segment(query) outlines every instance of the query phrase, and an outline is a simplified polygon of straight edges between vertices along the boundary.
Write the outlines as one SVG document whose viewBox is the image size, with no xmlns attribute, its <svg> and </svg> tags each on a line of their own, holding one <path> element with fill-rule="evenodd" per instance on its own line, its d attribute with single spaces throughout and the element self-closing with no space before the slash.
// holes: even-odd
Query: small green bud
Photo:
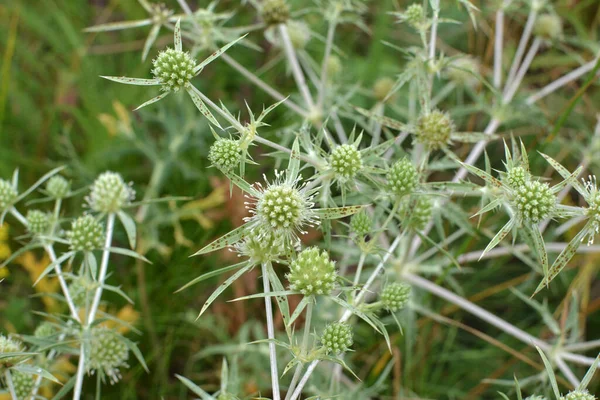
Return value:
<svg viewBox="0 0 600 400">
<path fill-rule="evenodd" d="M 344 144 L 334 148 L 330 156 L 329 161 L 330 164 L 337 177 L 343 180 L 348 180 L 354 178 L 361 169 L 363 164 L 360 152 L 355 145 L 348 144 Z"/>
<path fill-rule="evenodd" d="M 18 400 L 30 399 L 33 390 L 35 385 L 36 379 L 35 375 L 26 373 L 19 371 L 12 371 L 11 375 L 13 386 Z"/>
<path fill-rule="evenodd" d="M 557 202 L 556 196 L 552 193 L 548 184 L 537 181 L 528 181 L 522 185 L 515 189 L 513 201 L 515 207 L 523 220 L 527 222 L 536 224 L 542 220 L 550 216 L 554 210 Z"/>
<path fill-rule="evenodd" d="M 194 70 L 196 62 L 189 53 L 169 48 L 158 53 L 157 58 L 153 60 L 153 67 L 152 74 L 160 81 L 162 90 L 168 92 L 177 92 L 187 86 L 189 82 L 194 76 Z"/>
<path fill-rule="evenodd" d="M 506 184 L 512 188 L 517 188 L 523 185 L 530 180 L 531 176 L 529 172 L 523 167 L 519 166 L 508 169 L 504 175 L 503 179 Z"/>
<path fill-rule="evenodd" d="M 454 130 L 454 124 L 447 113 L 436 110 L 432 111 L 432 112 L 421 115 L 417 122 L 415 133 L 417 142 L 423 144 L 428 150 L 437 150 L 449 144 L 451 139 L 451 135 Z"/>
<path fill-rule="evenodd" d="M 418 231 L 420 231 L 424 229 L 431 219 L 433 208 L 433 202 L 427 197 L 423 196 L 419 196 L 413 203 L 409 203 L 411 208 L 407 212 L 410 218 L 408 223 L 410 227 Z"/>
<path fill-rule="evenodd" d="M 56 175 L 49 179 L 46 185 L 46 191 L 52 198 L 57 199 L 62 199 L 66 197 L 69 193 L 71 184 L 63 177 L 59 175 Z"/>
<path fill-rule="evenodd" d="M 115 383 L 121 378 L 120 367 L 127 367 L 127 362 L 129 355 L 129 350 L 123 338 L 114 330 L 102 327 L 92 328 L 91 335 L 89 361 L 89 370 L 103 371 L 109 378 L 111 383 Z"/>
<path fill-rule="evenodd" d="M 56 330 L 56 329 L 54 325 L 48 322 L 44 322 L 40 324 L 39 324 L 35 330 L 33 335 L 37 338 L 46 338 L 51 336 L 55 334 Z"/>
<path fill-rule="evenodd" d="M 353 345 L 353 335 L 351 327 L 344 323 L 332 323 L 325 328 L 321 337 L 321 342 L 328 353 L 339 354 L 348 350 Z"/>
<path fill-rule="evenodd" d="M 543 14 L 537 17 L 534 27 L 534 34 L 541 37 L 549 39 L 555 39 L 562 34 L 562 23 L 561 19 L 557 15 L 549 14 Z"/>
<path fill-rule="evenodd" d="M 29 210 L 26 216 L 27 223 L 29 232 L 35 235 L 40 235 L 46 233 L 50 225 L 50 218 L 48 214 L 39 210 Z"/>
<path fill-rule="evenodd" d="M 388 189 L 391 193 L 399 197 L 412 193 L 418 184 L 418 171 L 408 158 L 403 158 L 392 165 L 388 171 L 386 176 Z"/>
<path fill-rule="evenodd" d="M 297 257 L 290 265 L 290 271 L 286 276 L 290 284 L 290 289 L 300 292 L 306 296 L 317 295 L 329 295 L 334 288 L 337 277 L 334 262 L 330 260 L 329 255 L 324 251 L 321 252 L 317 247 L 312 247 L 306 249 L 299 253 Z"/>
<path fill-rule="evenodd" d="M 387 77 L 382 77 L 384 78 L 380 78 L 374 83 L 373 90 L 374 97 L 381 102 L 385 100 L 391 92 L 395 84 L 395 80 L 391 78 Z M 392 98 L 391 95 L 388 100 Z"/>
<path fill-rule="evenodd" d="M 421 4 L 415 3 L 409 6 L 404 13 L 404 20 L 417 29 L 424 21 L 425 17 L 425 13 L 423 8 Z"/>
<path fill-rule="evenodd" d="M 586 390 L 580 391 L 582 390 L 576 390 L 568 393 L 564 398 L 566 400 L 596 400 L 596 397 L 590 393 Z"/>
<path fill-rule="evenodd" d="M 386 309 L 391 312 L 395 312 L 403 308 L 407 304 L 410 297 L 411 289 L 409 285 L 402 283 L 393 282 L 386 285 L 381 294 L 381 300 L 385 308 Z"/>
<path fill-rule="evenodd" d="M 290 15 L 290 11 L 289 6 L 285 0 L 263 0 L 261 4 L 261 16 L 264 22 L 268 25 L 277 25 L 285 22 L 289 19 Z"/>
<path fill-rule="evenodd" d="M 342 65 L 341 61 L 339 57 L 335 55 L 330 55 L 330 56 L 327 61 L 327 66 L 326 66 L 329 79 L 333 79 L 339 75 L 341 73 L 342 69 Z"/>
<path fill-rule="evenodd" d="M 129 204 L 135 198 L 135 192 L 123 179 L 120 174 L 108 171 L 103 173 L 97 178 L 92 186 L 90 195 L 86 199 L 92 210 L 107 213 L 116 213 Z"/>
<path fill-rule="evenodd" d="M 26 351 L 23 345 L 20 341 L 0 334 L 0 355 L 4 355 L 8 353 L 17 353 Z M 0 367 L 7 366 L 11 366 L 22 360 L 23 356 L 11 356 L 0 358 Z"/>
<path fill-rule="evenodd" d="M 101 223 L 97 219 L 90 215 L 85 215 L 75 219 L 72 223 L 71 230 L 67 232 L 67 238 L 69 239 L 71 250 L 76 251 L 90 251 L 102 248 L 104 240 L 104 229 Z"/>
<path fill-rule="evenodd" d="M 0 179 L 0 211 L 4 211 L 11 207 L 18 196 L 18 192 L 16 190 L 13 186 L 12 183 L 4 179 Z"/>
<path fill-rule="evenodd" d="M 371 219 L 364 210 L 359 212 L 355 214 L 351 219 L 350 224 L 350 230 L 357 235 L 362 237 L 368 234 L 372 231 L 372 223 Z"/>
<path fill-rule="evenodd" d="M 208 158 L 211 163 L 222 171 L 225 172 L 229 172 L 240 163 L 241 157 L 241 149 L 239 141 L 230 139 L 217 139 L 211 147 L 209 153 Z"/>
</svg>

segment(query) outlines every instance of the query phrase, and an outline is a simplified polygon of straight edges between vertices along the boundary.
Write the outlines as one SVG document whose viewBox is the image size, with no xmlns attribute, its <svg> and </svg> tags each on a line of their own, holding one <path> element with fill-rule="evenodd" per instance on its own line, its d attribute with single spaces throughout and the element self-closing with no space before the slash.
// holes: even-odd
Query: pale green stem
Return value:
<svg viewBox="0 0 600 400">
<path fill-rule="evenodd" d="M 74 386 L 73 400 L 79 400 L 81 396 L 82 391 L 83 379 L 85 371 L 85 354 L 83 341 L 80 346 L 80 352 L 77 372 L 76 379 Z"/>
<path fill-rule="evenodd" d="M 361 253 L 354 280 L 353 285 L 355 288 L 359 284 L 363 266 L 366 258 L 366 253 L 362 252 Z"/>
<path fill-rule="evenodd" d="M 522 35 L 510 69 L 508 77 L 506 81 L 506 86 L 509 86 L 514 79 L 517 72 L 526 48 L 527 43 L 530 39 L 534 24 L 537 17 L 537 8 L 532 8 L 529 13 L 527 21 Z"/>
<path fill-rule="evenodd" d="M 273 396 L 273 400 L 280 400 L 279 378 L 278 373 L 276 349 L 274 329 L 272 305 L 272 301 L 271 297 L 265 296 L 265 306 L 267 325 L 267 332 L 269 341 L 270 364 Z M 262 263 L 262 274 L 264 293 L 267 294 L 271 293 L 270 284 L 268 276 L 268 263 Z"/>
<path fill-rule="evenodd" d="M 306 105 L 310 112 L 314 111 L 315 107 L 303 73 L 300 66 L 293 46 L 290 39 L 286 24 L 279 24 L 279 30 L 288 60 L 292 69 L 292 72 L 298 87 L 304 99 Z"/>
<path fill-rule="evenodd" d="M 323 105 L 327 86 L 328 63 L 331 53 L 335 31 L 337 25 L 337 21 L 335 19 L 331 21 L 330 20 L 327 36 L 324 56 L 321 67 L 321 74 L 319 91 L 318 100 L 318 108 L 321 109 Z"/>
<path fill-rule="evenodd" d="M 302 350 L 306 355 L 310 350 L 309 345 L 309 341 L 311 325 L 313 311 L 314 301 L 313 297 L 308 304 L 306 309 L 304 330 L 302 344 Z M 287 400 L 289 400 L 289 398 L 292 394 L 301 375 L 303 368 L 303 363 L 299 363 L 296 368 L 285 398 Z"/>
<path fill-rule="evenodd" d="M 164 160 L 158 160 L 154 166 L 152 174 L 147 188 L 144 196 L 143 201 L 147 201 L 155 197 L 159 194 L 166 170 L 167 164 Z M 150 204 L 142 204 L 139 209 L 136 215 L 136 219 L 138 223 L 143 222 L 146 217 Z"/>
</svg>

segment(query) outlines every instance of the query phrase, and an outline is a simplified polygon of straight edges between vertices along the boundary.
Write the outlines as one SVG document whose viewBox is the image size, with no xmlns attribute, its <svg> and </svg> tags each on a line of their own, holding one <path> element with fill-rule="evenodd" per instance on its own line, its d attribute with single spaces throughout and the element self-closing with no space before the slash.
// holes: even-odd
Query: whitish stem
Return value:
<svg viewBox="0 0 600 400">
<path fill-rule="evenodd" d="M 435 55 L 437 35 L 438 22 L 440 1 L 438 0 L 434 0 L 432 3 L 433 15 L 433 19 L 431 29 L 431 33 L 429 47 L 429 60 L 432 61 L 435 59 Z"/>
<path fill-rule="evenodd" d="M 328 30 L 325 49 L 324 56 L 322 61 L 320 82 L 318 98 L 318 108 L 321 109 L 323 105 L 327 86 L 328 75 L 327 77 L 328 69 L 328 64 L 333 44 L 336 26 L 337 25 L 335 20 L 330 22 Z"/>
<path fill-rule="evenodd" d="M 224 61 L 257 86 L 278 101 L 286 100 L 282 103 L 288 108 L 304 118 L 306 117 L 308 113 L 288 98 L 263 81 L 232 58 L 227 54 L 225 53 L 220 56 Z"/>
<path fill-rule="evenodd" d="M 483 254 L 483 250 L 479 250 L 463 254 L 457 258 L 457 262 L 460 264 L 480 261 L 484 259 L 489 259 L 502 256 L 514 254 L 517 252 L 521 252 L 532 251 L 528 244 L 520 244 L 518 245 L 503 247 L 497 247 Z M 545 243 L 547 252 L 561 253 L 566 248 L 567 243 L 551 243 Z M 600 245 L 592 245 L 578 248 L 577 252 L 578 254 L 585 253 L 595 253 L 600 252 Z"/>
<path fill-rule="evenodd" d="M 596 348 L 600 347 L 600 339 L 596 340 L 568 345 L 564 345 L 564 350 L 572 352 L 573 351 L 585 351 Z"/>
<path fill-rule="evenodd" d="M 18 400 L 18 398 L 15 391 L 14 384 L 12 378 L 12 376 L 9 369 L 6 369 L 5 373 L 5 377 L 6 383 L 8 387 L 10 395 L 13 400 Z"/>
<path fill-rule="evenodd" d="M 514 79 L 523 56 L 528 42 L 531 36 L 534 24 L 537 17 L 537 8 L 532 8 L 529 13 L 527 21 L 516 52 L 511 67 L 506 83 L 506 86 L 510 85 Z"/>
<path fill-rule="evenodd" d="M 357 287 L 360 281 L 360 278 L 365 259 L 366 259 L 366 253 L 362 252 L 361 253 L 358 265 L 356 271 L 353 286 Z"/>
<path fill-rule="evenodd" d="M 302 342 L 302 351 L 307 354 L 310 350 L 309 345 L 309 341 L 311 326 L 312 316 L 314 304 L 314 298 L 309 301 L 306 309 L 304 330 Z M 303 364 L 299 363 L 296 368 L 285 398 L 287 400 L 289 400 L 289 398 L 292 394 L 301 375 L 303 368 Z"/>
<path fill-rule="evenodd" d="M 555 357 L 555 361 L 557 366 L 561 371 L 574 388 L 578 387 L 580 383 L 579 379 L 578 379 L 568 365 L 559 357 Z"/>
<path fill-rule="evenodd" d="M 534 94 L 529 96 L 526 101 L 527 104 L 530 105 L 536 102 L 542 98 L 552 93 L 558 89 L 579 78 L 585 74 L 593 69 L 597 62 L 599 58 L 596 58 L 561 77 L 547 85 Z"/>
<path fill-rule="evenodd" d="M 301 394 L 303 389 L 311 375 L 314 370 L 318 364 L 320 360 L 316 360 L 311 362 L 306 371 L 292 395 L 290 399 L 291 400 L 295 400 L 299 398 Z"/>
<path fill-rule="evenodd" d="M 302 375 L 303 365 L 301 364 L 296 367 L 296 368 L 285 398 L 285 400 L 290 400 L 291 397 L 298 382 L 298 381 Z"/>
<path fill-rule="evenodd" d="M 502 69 L 503 47 L 503 39 L 504 17 L 504 6 L 496 12 L 495 25 L 494 55 L 493 82 L 495 88 L 500 89 L 502 82 Z M 503 3 L 506 4 L 506 1 Z"/>
<path fill-rule="evenodd" d="M 107 218 L 106 237 L 103 250 L 99 274 L 97 281 L 98 284 L 90 310 L 86 323 L 86 326 L 90 326 L 94 321 L 101 299 L 107 272 L 110 253 L 109 249 L 111 246 L 114 228 L 115 217 L 115 213 L 110 213 Z"/>
<path fill-rule="evenodd" d="M 273 396 L 273 400 L 280 400 L 280 394 L 278 373 L 276 349 L 276 344 L 273 342 L 275 338 L 274 329 L 272 305 L 272 301 L 271 297 L 265 297 L 265 307 L 267 323 L 267 329 L 268 339 L 270 340 L 269 345 L 271 375 Z M 266 294 L 270 293 L 270 286 L 267 269 L 268 264 L 264 263 L 262 265 L 262 273 L 264 293 Z"/>
<path fill-rule="evenodd" d="M 314 104 L 303 73 L 297 59 L 296 53 L 291 42 L 286 25 L 281 23 L 279 26 L 279 30 L 288 60 L 292 69 L 292 72 L 298 87 L 304 99 L 306 105 L 310 112 L 315 109 Z"/>
<path fill-rule="evenodd" d="M 348 138 L 342 124 L 340 119 L 336 111 L 332 111 L 331 113 L 331 117 L 333 120 L 336 131 L 338 138 L 340 141 L 340 143 L 346 143 L 348 142 Z"/>
<path fill-rule="evenodd" d="M 538 51 L 541 44 L 541 38 L 535 38 L 526 56 L 513 81 L 506 85 L 503 101 L 506 104 L 510 102 L 514 96 L 522 81 L 530 65 Z"/>
<path fill-rule="evenodd" d="M 80 352 L 77 373 L 75 383 L 74 385 L 73 400 L 79 400 L 81 396 L 82 390 L 83 379 L 85 371 L 85 353 L 83 341 L 80 346 Z"/>
</svg>

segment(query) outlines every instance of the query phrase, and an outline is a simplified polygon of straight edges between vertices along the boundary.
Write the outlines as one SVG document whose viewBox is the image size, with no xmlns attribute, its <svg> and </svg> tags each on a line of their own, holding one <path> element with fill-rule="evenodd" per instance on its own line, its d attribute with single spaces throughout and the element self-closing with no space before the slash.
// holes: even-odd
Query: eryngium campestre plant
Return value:
<svg viewBox="0 0 600 400">
<path fill-rule="evenodd" d="M 344 181 L 349 180 L 355 177 L 362 167 L 362 160 L 361 155 L 356 146 L 348 144 L 344 144 L 333 149 L 329 159 L 329 162 L 334 172 L 339 179 Z"/>
<path fill-rule="evenodd" d="M 215 166 L 224 172 L 229 172 L 235 167 L 239 165 L 242 156 L 242 152 L 239 141 L 230 139 L 217 139 L 210 149 L 208 157 L 209 161 Z"/>
<path fill-rule="evenodd" d="M 48 214 L 39 210 L 29 210 L 26 217 L 28 225 L 29 232 L 35 235 L 40 235 L 46 233 L 50 225 L 50 218 Z"/>
<path fill-rule="evenodd" d="M 196 65 L 196 61 L 191 56 L 188 52 L 168 48 L 160 53 L 153 62 L 152 75 L 161 82 L 161 89 L 167 92 L 177 92 L 185 87 L 194 76 L 194 69 Z"/>
<path fill-rule="evenodd" d="M 451 140 L 451 136 L 454 131 L 454 124 L 448 113 L 437 110 L 423 113 L 418 120 L 415 128 L 416 142 L 423 144 L 428 150 L 437 150 L 449 144 Z"/>
</svg>

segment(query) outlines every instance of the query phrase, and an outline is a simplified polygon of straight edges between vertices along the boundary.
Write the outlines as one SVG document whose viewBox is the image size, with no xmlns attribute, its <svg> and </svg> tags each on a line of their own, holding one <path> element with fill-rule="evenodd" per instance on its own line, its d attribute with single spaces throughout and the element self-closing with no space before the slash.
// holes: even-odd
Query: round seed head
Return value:
<svg viewBox="0 0 600 400">
<path fill-rule="evenodd" d="M 447 113 L 436 110 L 432 111 L 432 112 L 421 115 L 417 122 L 415 133 L 417 142 L 422 143 L 428 150 L 436 150 L 450 143 L 451 135 L 454 130 L 454 124 Z"/>
<path fill-rule="evenodd" d="M 93 328 L 91 333 L 89 366 L 90 372 L 95 371 L 101 371 L 108 376 L 112 383 L 116 382 L 121 378 L 120 371 L 120 367 L 127 367 L 127 362 L 129 355 L 129 350 L 124 340 L 116 331 L 103 327 Z"/>
<path fill-rule="evenodd" d="M 162 86 L 162 90 L 169 92 L 177 92 L 185 87 L 194 76 L 194 70 L 196 62 L 189 53 L 173 49 L 168 48 L 160 52 L 157 57 L 153 60 L 153 66 L 152 73 L 160 82 Z"/>
<path fill-rule="evenodd" d="M 351 327 L 344 323 L 332 323 L 325 328 L 321 337 L 321 342 L 328 353 L 339 354 L 348 350 L 353 345 L 353 335 Z"/>
<path fill-rule="evenodd" d="M 4 355 L 8 353 L 17 353 L 26 351 L 23 345 L 20 341 L 0 334 L 0 355 Z M 11 366 L 20 361 L 24 357 L 20 356 L 9 356 L 0 358 L 0 367 Z"/>
<path fill-rule="evenodd" d="M 538 36 L 549 39 L 555 39 L 562 34 L 562 23 L 561 19 L 557 15 L 549 14 L 543 14 L 538 17 L 534 26 L 534 33 Z"/>
<path fill-rule="evenodd" d="M 342 65 L 341 61 L 339 57 L 335 55 L 331 55 L 328 59 L 326 69 L 327 67 L 327 72 L 329 79 L 333 79 L 341 73 L 342 69 Z"/>
<path fill-rule="evenodd" d="M 263 229 L 258 228 L 250 231 L 242 242 L 235 245 L 236 251 L 242 256 L 249 257 L 254 263 L 259 264 L 269 261 L 273 261 L 283 256 L 290 254 L 293 249 L 290 247 L 290 243 L 283 237 L 278 235 L 271 230 Z"/>
<path fill-rule="evenodd" d="M 551 215 L 556 205 L 556 196 L 552 193 L 548 184 L 537 181 L 527 181 L 522 185 L 515 189 L 514 199 L 514 204 L 522 219 L 527 222 L 533 223 L 537 223 Z"/>
<path fill-rule="evenodd" d="M 17 399 L 27 399 L 31 398 L 31 395 L 34 388 L 36 379 L 34 375 L 26 373 L 19 371 L 12 371 L 11 376 L 13 385 Z"/>
<path fill-rule="evenodd" d="M 327 252 L 321 251 L 316 247 L 312 247 L 306 249 L 299 253 L 297 257 L 290 265 L 290 271 L 286 276 L 290 284 L 290 289 L 300 292 L 306 296 L 317 295 L 329 295 L 333 289 L 337 278 L 337 274 L 334 262 L 330 260 Z"/>
<path fill-rule="evenodd" d="M 399 197 L 409 194 L 414 191 L 418 183 L 418 171 L 408 158 L 403 158 L 392 165 L 388 171 L 386 176 L 388 189 L 391 193 Z"/>
<path fill-rule="evenodd" d="M 268 25 L 277 25 L 285 22 L 289 19 L 290 15 L 290 11 L 289 6 L 285 0 L 263 0 L 261 4 L 261 16 L 264 22 Z"/>
<path fill-rule="evenodd" d="M 135 192 L 123 179 L 120 174 L 108 171 L 103 173 L 97 178 L 92 186 L 90 195 L 86 199 L 92 210 L 107 213 L 116 213 L 129 204 L 135 198 Z"/>
<path fill-rule="evenodd" d="M 423 196 L 419 196 L 414 203 L 411 204 L 411 208 L 408 212 L 409 217 L 410 215 L 409 226 L 418 231 L 423 230 L 428 223 L 431 219 L 433 208 L 433 202 L 428 198 Z"/>
<path fill-rule="evenodd" d="M 381 300 L 387 310 L 391 312 L 395 312 L 403 308 L 407 303 L 410 297 L 411 289 L 409 285 L 402 283 L 393 282 L 386 285 L 381 294 Z"/>
<path fill-rule="evenodd" d="M 343 180 L 348 180 L 354 178 L 363 166 L 361 155 L 356 146 L 349 144 L 344 144 L 336 147 L 332 152 L 330 156 L 329 162 L 337 177 Z"/>
<path fill-rule="evenodd" d="M 260 217 L 274 230 L 290 229 L 300 224 L 306 201 L 297 189 L 287 184 L 283 183 L 278 185 L 271 186 L 265 190 L 257 205 L 257 215 Z"/>
<path fill-rule="evenodd" d="M 408 7 L 404 13 L 404 17 L 407 22 L 414 27 L 418 27 L 424 21 L 425 17 L 425 13 L 423 8 L 421 4 L 415 3 Z"/>
<path fill-rule="evenodd" d="M 590 393 L 586 390 L 580 391 L 581 390 L 576 390 L 568 393 L 564 398 L 566 400 L 596 400 L 596 397 Z"/>
<path fill-rule="evenodd" d="M 519 166 L 508 169 L 504 175 L 503 179 L 506 184 L 512 188 L 517 188 L 523 185 L 528 181 L 529 181 L 531 176 L 529 172 L 523 167 Z"/>
<path fill-rule="evenodd" d="M 370 218 L 365 211 L 361 211 L 355 214 L 351 219 L 350 224 L 350 230 L 354 233 L 361 237 L 371 232 L 372 228 L 372 222 Z"/>
<path fill-rule="evenodd" d="M 0 211 L 4 211 L 11 207 L 13 203 L 16 199 L 18 195 L 17 191 L 13 186 L 11 182 L 0 178 Z"/>
<path fill-rule="evenodd" d="M 50 218 L 48 214 L 39 210 L 29 210 L 26 216 L 29 232 L 35 235 L 39 235 L 47 232 L 50 225 Z"/>
<path fill-rule="evenodd" d="M 71 185 L 69 181 L 67 181 L 63 176 L 56 175 L 49 179 L 46 185 L 46 190 L 51 197 L 55 199 L 60 199 L 65 198 L 69 194 Z"/>
<path fill-rule="evenodd" d="M 44 322 L 37 326 L 37 327 L 34 332 L 34 336 L 37 338 L 46 338 L 51 336 L 55 334 L 56 331 L 55 326 L 48 322 Z"/>
<path fill-rule="evenodd" d="M 380 78 L 374 83 L 373 90 L 374 97 L 379 101 L 384 101 L 393 89 L 395 84 L 395 80 L 389 77 Z"/>
<path fill-rule="evenodd" d="M 239 142 L 237 140 L 227 139 L 218 139 L 211 147 L 209 153 L 208 158 L 211 163 L 222 171 L 227 172 L 231 170 L 238 165 L 241 159 L 241 150 Z"/>
<path fill-rule="evenodd" d="M 72 222 L 71 230 L 67 232 L 67 238 L 69 239 L 71 250 L 76 251 L 90 251 L 102 248 L 104 240 L 104 229 L 102 224 L 91 215 L 85 215 L 80 217 L 79 217 Z"/>
<path fill-rule="evenodd" d="M 479 85 L 479 81 L 476 76 L 479 72 L 480 66 L 476 59 L 469 57 L 463 57 L 453 60 L 450 64 L 446 74 L 449 79 L 458 85 L 472 87 Z"/>
</svg>

